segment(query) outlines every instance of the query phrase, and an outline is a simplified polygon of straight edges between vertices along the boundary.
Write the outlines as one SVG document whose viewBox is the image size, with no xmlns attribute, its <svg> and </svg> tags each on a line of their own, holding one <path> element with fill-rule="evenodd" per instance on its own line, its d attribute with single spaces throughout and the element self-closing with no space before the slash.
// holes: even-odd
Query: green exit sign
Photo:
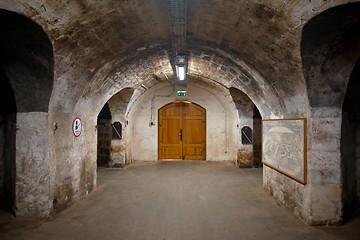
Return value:
<svg viewBox="0 0 360 240">
<path fill-rule="evenodd" d="M 182 97 L 186 96 L 186 93 L 188 92 L 184 91 L 177 91 L 177 95 L 178 97 Z"/>
</svg>

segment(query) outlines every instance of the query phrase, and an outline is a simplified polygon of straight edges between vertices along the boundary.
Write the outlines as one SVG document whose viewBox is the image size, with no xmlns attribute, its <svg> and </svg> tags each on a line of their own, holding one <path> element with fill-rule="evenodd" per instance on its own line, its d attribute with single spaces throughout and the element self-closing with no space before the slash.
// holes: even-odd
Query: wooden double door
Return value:
<svg viewBox="0 0 360 240">
<path fill-rule="evenodd" d="M 187 103 L 182 102 L 178 103 L 173 103 L 166 105 L 159 110 L 159 160 L 205 160 L 206 156 L 206 113 L 205 109 L 198 105 L 193 103 Z"/>
</svg>

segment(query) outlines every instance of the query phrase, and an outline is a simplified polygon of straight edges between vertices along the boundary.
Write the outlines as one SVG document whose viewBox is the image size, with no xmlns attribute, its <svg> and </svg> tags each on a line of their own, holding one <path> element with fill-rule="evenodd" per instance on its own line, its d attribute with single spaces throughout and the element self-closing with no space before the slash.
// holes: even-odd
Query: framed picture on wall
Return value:
<svg viewBox="0 0 360 240">
<path fill-rule="evenodd" d="M 306 135 L 306 118 L 289 118 L 287 119 L 262 119 L 262 126 L 263 135 L 262 144 L 262 160 L 263 164 L 291 178 L 300 183 L 306 184 L 307 178 Z"/>
</svg>

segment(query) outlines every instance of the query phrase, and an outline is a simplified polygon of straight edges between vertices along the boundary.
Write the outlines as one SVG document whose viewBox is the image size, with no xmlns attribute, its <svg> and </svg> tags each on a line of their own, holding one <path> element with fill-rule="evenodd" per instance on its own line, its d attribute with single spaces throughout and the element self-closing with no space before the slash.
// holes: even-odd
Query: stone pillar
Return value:
<svg viewBox="0 0 360 240">
<path fill-rule="evenodd" d="M 341 109 L 337 108 L 313 108 L 311 112 L 311 117 L 308 122 L 308 184 L 305 196 L 308 212 L 307 221 L 312 225 L 318 225 L 337 224 L 342 222 L 342 191 L 341 168 L 340 140 L 341 138 Z"/>
<path fill-rule="evenodd" d="M 54 212 L 58 212 L 90 193 L 96 187 L 97 175 L 97 163 L 96 159 L 97 155 L 97 129 L 96 131 L 97 116 L 84 114 L 83 112 L 70 113 L 57 112 L 51 115 L 51 124 L 57 123 L 58 129 L 52 133 L 52 143 L 53 157 L 52 159 L 56 164 L 53 171 L 56 173 L 54 183 L 51 187 L 53 194 L 52 200 Z M 82 133 L 76 138 L 72 131 L 73 120 L 77 117 L 81 118 L 82 122 Z"/>
<path fill-rule="evenodd" d="M 50 215 L 52 208 L 52 199 L 51 184 L 52 178 L 51 163 L 51 150 L 49 146 L 48 115 L 47 113 L 37 112 L 33 112 L 29 113 L 17 113 L 16 150 L 16 216 L 43 217 L 47 217 Z"/>
</svg>

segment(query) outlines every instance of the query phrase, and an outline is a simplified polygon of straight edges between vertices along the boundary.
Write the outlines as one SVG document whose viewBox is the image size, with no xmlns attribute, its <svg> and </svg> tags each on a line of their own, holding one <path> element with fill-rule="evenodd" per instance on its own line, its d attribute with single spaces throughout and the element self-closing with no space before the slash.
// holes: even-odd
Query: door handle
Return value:
<svg viewBox="0 0 360 240">
<path fill-rule="evenodd" d="M 180 129 L 179 133 L 180 141 L 182 141 L 182 129 Z"/>
</svg>

